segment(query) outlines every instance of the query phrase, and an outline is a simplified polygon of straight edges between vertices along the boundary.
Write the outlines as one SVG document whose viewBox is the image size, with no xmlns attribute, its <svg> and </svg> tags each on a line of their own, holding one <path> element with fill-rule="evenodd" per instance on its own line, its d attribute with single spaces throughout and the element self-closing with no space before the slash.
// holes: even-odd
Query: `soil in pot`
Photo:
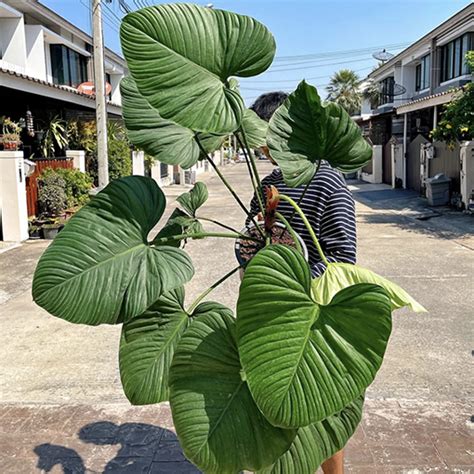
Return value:
<svg viewBox="0 0 474 474">
<path fill-rule="evenodd" d="M 236 255 L 239 263 L 244 264 L 254 257 L 258 251 L 265 247 L 265 242 L 258 242 L 251 240 L 239 239 L 239 244 L 236 248 Z M 282 227 L 274 225 L 272 229 L 271 236 L 271 244 L 281 244 L 296 248 L 296 245 L 290 233 L 285 229 L 282 234 Z M 261 239 L 261 235 L 254 226 L 246 231 L 246 234 L 252 237 Z"/>
</svg>

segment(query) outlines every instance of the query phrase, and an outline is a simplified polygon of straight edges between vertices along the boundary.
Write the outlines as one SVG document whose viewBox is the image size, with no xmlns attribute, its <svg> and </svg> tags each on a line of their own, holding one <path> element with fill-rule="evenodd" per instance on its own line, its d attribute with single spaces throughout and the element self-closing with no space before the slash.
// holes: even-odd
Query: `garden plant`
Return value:
<svg viewBox="0 0 474 474">
<path fill-rule="evenodd" d="M 380 369 L 391 331 L 392 311 L 405 305 L 420 312 L 424 309 L 398 286 L 360 266 L 328 262 L 313 230 L 296 202 L 272 189 L 263 191 L 251 149 L 267 145 L 290 187 L 305 185 L 312 179 L 323 159 L 345 173 L 359 169 L 371 158 L 371 150 L 356 125 L 339 105 L 322 103 L 315 88 L 303 81 L 274 115 L 268 126 L 244 106 L 235 78 L 259 75 L 271 65 L 275 52 L 275 41 L 265 26 L 250 17 L 189 4 L 171 4 L 146 8 L 126 15 L 121 26 L 121 42 L 131 75 L 122 81 L 123 111 L 130 141 L 160 161 L 189 168 L 199 160 L 207 159 L 241 208 L 250 212 L 212 160 L 212 154 L 229 134 L 235 134 L 245 152 L 250 179 L 259 200 L 263 223 L 256 222 L 257 234 L 248 237 L 217 220 L 223 232 L 205 230 L 209 223 L 199 215 L 208 195 L 203 182 L 178 198 L 179 208 L 155 231 L 166 207 L 165 196 L 154 180 L 136 175 L 115 180 L 73 216 L 40 259 L 33 279 L 33 300 L 53 315 L 77 324 L 122 324 L 119 358 L 122 386 L 130 402 L 137 405 L 170 402 L 175 428 L 186 457 L 206 473 L 236 473 L 246 470 L 262 473 L 313 473 L 322 462 L 344 446 L 360 421 L 365 391 Z M 208 299 L 212 290 L 241 267 L 237 265 L 186 307 L 184 303 L 185 285 L 194 275 L 193 263 L 185 250 L 186 240 L 206 238 L 245 239 L 259 243 L 259 252 L 245 265 L 236 311 Z M 297 216 L 306 223 L 320 257 L 328 265 L 323 275 L 314 279 L 299 246 L 272 244 L 269 233 L 275 221 L 281 221 L 292 234 L 291 222 L 277 213 L 280 200 L 291 202 Z"/>
</svg>

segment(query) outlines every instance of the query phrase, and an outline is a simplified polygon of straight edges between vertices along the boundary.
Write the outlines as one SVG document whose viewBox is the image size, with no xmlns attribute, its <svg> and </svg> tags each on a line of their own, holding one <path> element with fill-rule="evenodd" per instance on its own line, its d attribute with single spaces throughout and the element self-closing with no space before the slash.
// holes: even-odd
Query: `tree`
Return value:
<svg viewBox="0 0 474 474">
<path fill-rule="evenodd" d="M 371 108 L 373 109 L 377 108 L 380 103 L 381 97 L 381 92 L 380 85 L 372 79 L 367 81 L 362 85 L 361 89 L 361 93 L 363 98 L 369 101 Z"/>
<path fill-rule="evenodd" d="M 452 148 L 457 142 L 465 140 L 471 140 L 474 136 L 474 83 L 467 84 L 455 94 L 454 98 L 449 103 L 444 106 L 441 119 L 436 128 L 430 133 L 431 137 L 435 140 L 445 141 Z M 474 70 L 474 52 L 468 52 L 465 57 L 465 61 L 471 72 Z"/>
<path fill-rule="evenodd" d="M 360 78 L 354 71 L 347 69 L 343 69 L 333 74 L 326 89 L 328 93 L 327 100 L 334 102 L 343 107 L 350 115 L 354 115 L 360 111 L 361 103 L 361 94 L 359 88 L 360 82 Z"/>
</svg>

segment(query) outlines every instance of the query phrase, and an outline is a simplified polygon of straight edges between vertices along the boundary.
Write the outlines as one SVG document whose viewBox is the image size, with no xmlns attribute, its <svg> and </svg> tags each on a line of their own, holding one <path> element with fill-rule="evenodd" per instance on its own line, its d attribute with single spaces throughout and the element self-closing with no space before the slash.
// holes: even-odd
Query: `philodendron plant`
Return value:
<svg viewBox="0 0 474 474">
<path fill-rule="evenodd" d="M 353 171 L 363 166 L 371 157 L 371 150 L 346 112 L 336 104 L 322 104 L 315 88 L 303 81 L 274 115 L 269 126 L 245 107 L 235 78 L 259 75 L 272 64 L 276 42 L 267 28 L 250 17 L 189 4 L 171 4 L 147 8 L 126 15 L 121 26 L 121 42 L 131 75 L 121 83 L 124 118 L 131 141 L 162 162 L 188 168 L 201 159 L 208 160 L 242 209 L 249 211 L 212 160 L 212 152 L 220 147 L 227 134 L 235 135 L 246 155 L 250 181 L 255 189 L 264 223 L 254 221 L 256 233 L 244 235 L 220 221 L 212 220 L 212 230 L 206 230 L 210 220 L 201 213 L 208 191 L 202 182 L 178 198 L 179 207 L 163 225 L 160 221 L 166 208 L 165 195 L 151 178 L 132 176 L 112 182 L 70 219 L 39 261 L 33 281 L 33 300 L 53 315 L 78 324 L 122 324 L 119 356 L 120 374 L 126 396 L 135 405 L 169 401 L 177 434 L 187 458 L 206 473 L 238 473 L 243 469 L 263 473 L 313 473 L 322 462 L 344 446 L 360 422 L 364 394 L 381 365 L 391 331 L 391 312 L 403 306 L 424 311 L 403 289 L 367 269 L 344 263 L 328 263 L 318 239 L 297 203 L 273 189 L 264 193 L 251 148 L 267 145 L 290 187 L 310 183 L 323 159 L 341 171 Z M 231 238 L 257 242 L 259 250 L 246 266 L 235 312 L 219 303 L 206 300 L 211 291 L 240 268 L 232 269 L 187 307 L 184 302 L 184 286 L 194 276 L 193 264 L 184 249 L 188 239 Z M 314 279 L 299 245 L 289 246 L 272 243 L 268 233 L 273 221 L 282 221 L 292 236 L 291 220 L 278 213 L 278 200 L 288 200 L 307 227 L 326 269 L 323 275 Z"/>
</svg>

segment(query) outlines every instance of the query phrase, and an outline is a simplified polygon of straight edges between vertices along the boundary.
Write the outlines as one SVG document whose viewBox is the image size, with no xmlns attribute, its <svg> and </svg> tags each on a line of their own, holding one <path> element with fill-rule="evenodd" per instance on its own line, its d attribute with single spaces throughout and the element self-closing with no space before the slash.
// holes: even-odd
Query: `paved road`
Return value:
<svg viewBox="0 0 474 474">
<path fill-rule="evenodd" d="M 469 472 L 473 465 L 473 426 L 470 409 L 472 390 L 472 317 L 474 253 L 472 216 L 448 214 L 427 220 L 417 220 L 424 212 L 419 203 L 399 195 L 390 200 L 376 187 L 353 183 L 351 187 L 358 198 L 357 210 L 360 263 L 399 283 L 428 308 L 430 314 L 415 314 L 402 310 L 395 314 L 393 334 L 383 367 L 368 392 L 364 420 L 347 448 L 347 472 L 373 473 L 432 472 Z M 45 247 L 45 242 L 33 242 L 0 254 L 0 329 L 2 336 L 0 353 L 0 473 L 72 472 L 183 473 L 197 471 L 184 460 L 175 436 L 167 403 L 150 407 L 131 407 L 122 394 L 117 363 L 119 327 L 90 328 L 73 325 L 51 317 L 32 303 L 30 293 L 31 278 L 36 261 Z M 198 275 L 187 288 L 188 298 L 195 296 L 235 264 L 232 243 L 210 240 L 190 242 L 189 247 Z M 205 207 L 206 216 L 219 218 L 234 226 L 240 226 L 244 217 L 213 174 L 203 178 L 209 186 L 210 198 Z M 250 189 L 245 178 L 245 165 L 228 165 L 223 171 L 248 201 Z M 238 280 L 235 276 L 212 295 L 218 301 L 233 307 Z M 184 189 L 175 185 L 165 190 L 171 202 Z M 260 163 L 262 173 L 268 172 L 270 166 Z"/>
</svg>

